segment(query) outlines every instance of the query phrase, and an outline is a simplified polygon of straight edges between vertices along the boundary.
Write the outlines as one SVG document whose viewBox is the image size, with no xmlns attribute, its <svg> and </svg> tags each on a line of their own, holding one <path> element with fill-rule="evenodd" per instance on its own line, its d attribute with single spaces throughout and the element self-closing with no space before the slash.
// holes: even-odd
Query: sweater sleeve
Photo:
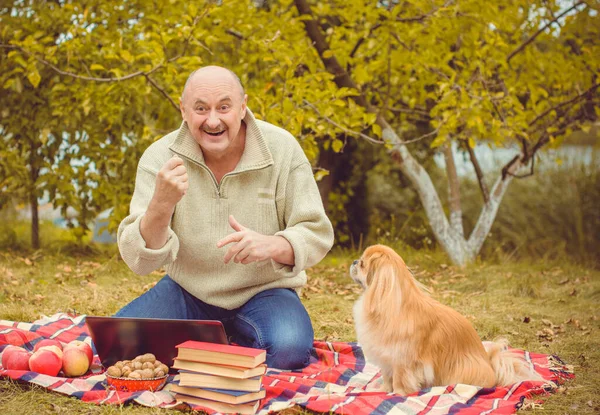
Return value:
<svg viewBox="0 0 600 415">
<path fill-rule="evenodd" d="M 164 265 L 172 262 L 176 259 L 179 248 L 179 239 L 169 226 L 167 243 L 159 249 L 151 249 L 146 247 L 146 243 L 141 233 L 140 228 L 141 221 L 153 195 L 157 173 L 146 167 L 142 167 L 140 162 L 137 171 L 135 188 L 130 207 L 130 214 L 121 223 L 118 230 L 117 240 L 120 253 L 124 261 L 132 271 L 139 275 L 146 275 Z"/>
<path fill-rule="evenodd" d="M 325 212 L 319 192 L 310 165 L 306 160 L 291 171 L 286 184 L 285 199 L 277 203 L 284 203 L 284 213 L 285 229 L 275 234 L 284 237 L 291 245 L 294 251 L 295 263 L 293 267 L 272 261 L 272 265 L 279 274 L 285 277 L 291 277 L 321 261 L 332 247 L 334 239 L 333 228 Z"/>
</svg>

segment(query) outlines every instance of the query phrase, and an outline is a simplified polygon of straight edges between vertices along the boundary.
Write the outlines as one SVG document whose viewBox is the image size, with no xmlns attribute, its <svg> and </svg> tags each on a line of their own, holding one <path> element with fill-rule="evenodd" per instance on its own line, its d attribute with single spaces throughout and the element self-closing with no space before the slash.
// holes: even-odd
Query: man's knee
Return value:
<svg viewBox="0 0 600 415">
<path fill-rule="evenodd" d="M 309 339 L 290 338 L 284 339 L 279 336 L 266 345 L 267 353 L 267 365 L 274 368 L 286 370 L 296 369 L 300 369 L 308 366 L 312 349 L 312 337 L 309 342 Z"/>
</svg>

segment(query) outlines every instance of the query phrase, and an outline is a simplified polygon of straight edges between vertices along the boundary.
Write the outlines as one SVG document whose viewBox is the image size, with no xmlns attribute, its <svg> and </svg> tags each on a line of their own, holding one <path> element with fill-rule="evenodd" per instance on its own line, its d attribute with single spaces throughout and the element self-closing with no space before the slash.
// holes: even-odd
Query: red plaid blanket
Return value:
<svg viewBox="0 0 600 415">
<path fill-rule="evenodd" d="M 426 389 L 409 396 L 400 396 L 376 391 L 382 382 L 377 368 L 365 362 L 362 350 L 354 343 L 315 342 L 311 365 L 300 371 L 282 371 L 270 369 L 262 380 L 267 393 L 261 404 L 260 415 L 298 405 L 313 411 L 330 413 L 373 414 L 403 413 L 414 414 L 512 414 L 521 406 L 525 398 L 550 392 L 562 381 L 573 377 L 572 371 L 557 357 L 518 350 L 548 382 L 523 382 L 507 388 L 482 388 L 461 384 Z M 35 383 L 51 390 L 98 404 L 120 404 L 134 401 L 145 406 L 172 407 L 183 404 L 175 401 L 169 390 L 174 377 L 170 377 L 167 386 L 159 392 L 118 392 L 108 388 L 98 357 L 95 357 L 92 373 L 80 378 L 51 377 L 33 372 L 0 369 L 0 376 L 20 381 Z M 31 323 L 25 323 L 0 320 L 0 352 L 9 344 L 22 346 L 32 350 L 36 342 L 48 337 L 67 342 L 76 339 L 91 343 L 84 316 L 72 316 L 65 314 L 57 314 Z"/>
</svg>

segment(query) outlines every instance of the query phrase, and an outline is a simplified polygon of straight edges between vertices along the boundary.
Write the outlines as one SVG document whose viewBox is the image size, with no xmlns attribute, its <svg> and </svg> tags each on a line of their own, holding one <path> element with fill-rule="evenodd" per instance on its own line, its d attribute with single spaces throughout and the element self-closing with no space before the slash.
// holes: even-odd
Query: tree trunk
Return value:
<svg viewBox="0 0 600 415">
<path fill-rule="evenodd" d="M 450 225 L 453 231 L 464 238 L 464 231 L 462 219 L 462 212 L 460 198 L 460 184 L 457 173 L 452 148 L 452 142 L 448 142 L 443 147 L 448 183 L 449 204 L 450 210 Z"/>
<path fill-rule="evenodd" d="M 30 198 L 31 220 L 31 244 L 34 249 L 40 249 L 39 228 L 38 203 L 38 201 L 35 192 L 30 192 Z"/>
<path fill-rule="evenodd" d="M 39 226 L 38 204 L 36 188 L 37 190 L 37 180 L 39 176 L 39 169 L 36 165 L 36 160 L 37 146 L 35 140 L 30 140 L 29 166 L 30 168 L 30 183 L 29 198 L 31 213 L 31 244 L 34 249 L 40 249 Z"/>
</svg>

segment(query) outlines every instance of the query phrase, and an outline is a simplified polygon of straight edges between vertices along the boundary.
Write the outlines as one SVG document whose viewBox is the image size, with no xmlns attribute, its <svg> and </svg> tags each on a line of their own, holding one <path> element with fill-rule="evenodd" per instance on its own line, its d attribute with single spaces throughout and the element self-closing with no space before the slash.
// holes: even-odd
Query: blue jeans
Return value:
<svg viewBox="0 0 600 415">
<path fill-rule="evenodd" d="M 232 341 L 242 346 L 258 348 L 266 350 L 266 362 L 269 367 L 284 369 L 297 369 L 306 367 L 309 362 L 314 334 L 310 318 L 307 312 L 295 291 L 281 288 L 267 290 L 256 295 L 240 308 L 229 310 L 205 303 L 189 293 L 167 275 L 151 289 L 125 306 L 114 315 L 118 317 L 131 317 L 181 319 L 218 320 L 222 322 L 228 335 Z"/>
</svg>

